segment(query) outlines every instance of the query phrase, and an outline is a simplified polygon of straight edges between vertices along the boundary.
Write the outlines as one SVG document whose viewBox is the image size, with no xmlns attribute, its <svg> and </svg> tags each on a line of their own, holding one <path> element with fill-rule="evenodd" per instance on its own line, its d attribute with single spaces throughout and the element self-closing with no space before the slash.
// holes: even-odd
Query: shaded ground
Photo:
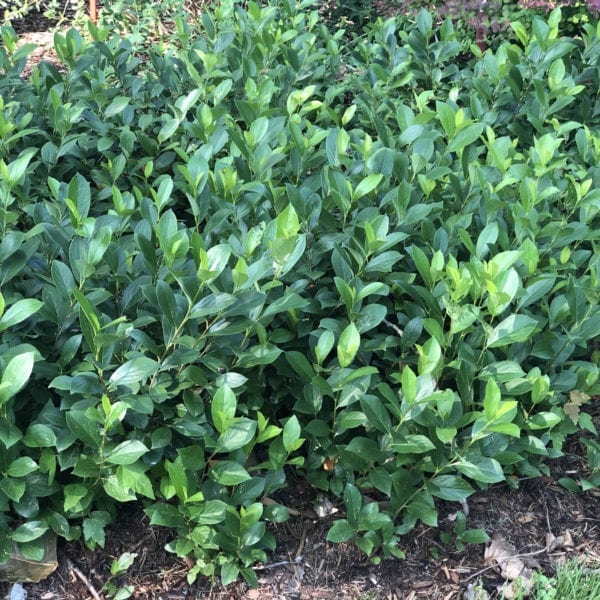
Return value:
<svg viewBox="0 0 600 600">
<path fill-rule="evenodd" d="M 224 589 L 205 580 L 188 585 L 186 578 L 188 564 L 165 552 L 164 546 L 171 539 L 169 530 L 151 526 L 139 506 L 127 506 L 114 526 L 108 531 L 105 549 L 90 553 L 81 542 L 59 544 L 57 572 L 41 583 L 24 585 L 30 600 L 78 600 L 86 598 L 109 598 L 102 590 L 109 581 L 111 562 L 124 552 L 137 553 L 136 559 L 126 575 L 111 582 L 117 587 L 128 585 L 133 587 L 132 599 L 179 599 L 322 599 L 400 600 L 469 598 L 468 590 L 480 581 L 493 598 L 499 598 L 498 587 L 503 584 L 503 577 L 484 558 L 484 545 L 470 546 L 462 551 L 457 550 L 454 543 L 442 544 L 442 532 L 452 533 L 457 505 L 441 503 L 439 529 L 421 526 L 403 540 L 406 560 L 386 560 L 375 566 L 350 544 L 333 545 L 325 542 L 326 533 L 335 517 L 317 518 L 313 510 L 314 494 L 300 481 L 293 482 L 281 500 L 300 514 L 274 529 L 279 547 L 267 565 L 256 565 L 261 585 L 256 591 L 240 583 Z M 566 491 L 549 478 L 521 480 L 517 491 L 504 484 L 479 492 L 469 499 L 468 528 L 482 527 L 493 538 L 502 537 L 510 542 L 519 555 L 528 554 L 531 566 L 552 576 L 561 560 L 576 557 L 595 568 L 600 567 L 600 491 L 594 490 L 578 495 Z M 585 466 L 577 452 L 579 443 L 572 442 L 573 452 L 554 465 L 555 477 L 584 475 Z M 572 541 L 552 552 L 546 551 L 549 532 L 555 536 L 570 535 Z M 8 594 L 9 585 L 0 583 L 0 594 Z"/>
</svg>

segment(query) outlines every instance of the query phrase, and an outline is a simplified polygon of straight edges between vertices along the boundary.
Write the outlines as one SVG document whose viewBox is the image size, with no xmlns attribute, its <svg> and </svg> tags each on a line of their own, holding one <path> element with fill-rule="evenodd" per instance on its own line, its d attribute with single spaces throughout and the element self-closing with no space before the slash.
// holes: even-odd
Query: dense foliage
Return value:
<svg viewBox="0 0 600 600">
<path fill-rule="evenodd" d="M 178 532 L 169 549 L 194 561 L 189 578 L 218 573 L 226 584 L 241 574 L 252 584 L 256 573 L 249 567 L 275 545 L 267 522 L 287 519 L 287 509 L 274 502 L 291 469 L 323 493 L 343 498 L 345 508 L 329 534 L 330 541 L 353 540 L 366 554 L 401 555 L 401 537 L 420 521 L 436 526 L 436 499 L 463 502 L 478 488 L 548 472 L 547 459 L 559 456 L 565 436 L 582 428 L 590 462 L 589 479 L 562 482 L 572 488 L 599 485 L 600 447 L 588 408 L 590 395 L 598 392 L 598 358 L 592 347 L 600 332 L 598 225 L 600 207 L 599 36 L 589 25 L 580 40 L 559 37 L 560 12 L 533 21 L 532 30 L 513 24 L 518 43 L 507 43 L 475 60 L 465 56 L 450 21 L 437 28 L 426 11 L 413 22 L 387 20 L 350 48 L 320 22 L 318 13 L 288 2 L 244 10 L 228 2 L 202 17 L 200 35 L 179 18 L 171 49 L 139 47 L 91 24 L 88 42 L 75 29 L 54 39 L 64 71 L 44 63 L 27 79 L 21 76 L 29 48 L 16 49 L 12 28 L 1 29 L 0 78 L 0 504 L 3 551 L 14 541 L 28 557 L 40 556 L 46 531 L 99 546 L 119 503 L 141 500 L 153 522 Z M 460 518 L 462 541 L 484 540 L 484 533 L 466 529 Z"/>
</svg>

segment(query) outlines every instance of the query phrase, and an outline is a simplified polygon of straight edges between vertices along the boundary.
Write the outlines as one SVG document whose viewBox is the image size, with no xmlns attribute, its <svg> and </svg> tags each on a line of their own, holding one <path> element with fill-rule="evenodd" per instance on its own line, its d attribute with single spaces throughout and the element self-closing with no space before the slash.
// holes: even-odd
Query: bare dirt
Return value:
<svg viewBox="0 0 600 600">
<path fill-rule="evenodd" d="M 314 513 L 315 493 L 292 479 L 292 488 L 279 500 L 299 514 L 274 529 L 279 546 L 267 564 L 255 565 L 261 586 L 254 590 L 239 582 L 225 589 L 214 582 L 200 580 L 189 586 L 186 577 L 189 565 L 163 550 L 173 534 L 167 529 L 151 526 L 139 505 L 127 505 L 108 532 L 105 548 L 90 552 L 81 542 L 59 543 L 57 571 L 41 583 L 24 585 L 30 600 L 74 600 L 106 598 L 107 584 L 132 587 L 132 598 L 164 600 L 180 599 L 322 599 L 399 600 L 468 598 L 475 584 L 480 584 L 494 598 L 500 598 L 499 589 L 505 581 L 498 567 L 484 558 L 485 545 L 471 545 L 459 552 L 453 542 L 443 544 L 442 532 L 452 533 L 458 505 L 446 503 L 440 505 L 439 529 L 421 525 L 401 542 L 406 559 L 384 560 L 376 566 L 351 544 L 331 545 L 324 540 L 333 520 L 343 513 L 320 519 Z M 597 569 L 600 565 L 600 491 L 595 490 L 573 495 L 554 482 L 566 474 L 575 478 L 586 475 L 586 466 L 579 453 L 579 442 L 572 440 L 570 453 L 553 465 L 553 477 L 515 481 L 516 490 L 503 483 L 478 492 L 469 499 L 468 528 L 483 528 L 491 538 L 507 540 L 519 556 L 527 555 L 531 566 L 551 577 L 560 563 L 574 557 Z M 125 552 L 137 553 L 135 560 L 125 576 L 110 581 L 111 562 Z M 553 549 L 548 544 L 548 534 L 566 537 L 566 542 Z M 0 584 L 0 596 L 9 592 L 10 584 Z"/>
</svg>

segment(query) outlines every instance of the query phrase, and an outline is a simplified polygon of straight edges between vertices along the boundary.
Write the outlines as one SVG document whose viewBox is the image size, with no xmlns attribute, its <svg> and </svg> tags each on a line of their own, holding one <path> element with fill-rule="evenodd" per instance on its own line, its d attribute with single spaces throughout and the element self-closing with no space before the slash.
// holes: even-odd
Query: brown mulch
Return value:
<svg viewBox="0 0 600 600">
<path fill-rule="evenodd" d="M 126 551 L 138 554 L 126 575 L 110 582 L 116 587 L 131 586 L 134 599 L 262 599 L 332 599 L 447 600 L 464 597 L 469 584 L 481 583 L 494 599 L 504 578 L 484 560 L 484 545 L 473 545 L 459 551 L 453 542 L 444 544 L 440 534 L 453 532 L 455 513 L 461 506 L 442 502 L 438 529 L 420 525 L 401 541 L 406 559 L 383 560 L 377 566 L 348 543 L 336 545 L 325 542 L 327 531 L 336 515 L 319 519 L 313 511 L 314 493 L 298 480 L 292 480 L 293 489 L 279 500 L 301 514 L 273 528 L 279 546 L 268 564 L 256 566 L 261 586 L 254 591 L 241 582 L 226 588 L 202 579 L 190 586 L 186 579 L 188 564 L 163 550 L 173 535 L 168 529 L 150 526 L 140 506 L 129 506 L 121 512 L 118 521 L 108 530 L 105 548 L 90 552 L 81 542 L 59 543 L 58 570 L 40 584 L 24 584 L 29 600 L 79 600 L 93 597 L 90 586 L 100 598 L 105 598 L 112 561 Z M 469 500 L 468 528 L 483 528 L 492 539 L 500 536 L 510 542 L 519 553 L 535 553 L 537 568 L 552 576 L 558 564 L 570 558 L 575 558 L 600 567 L 600 490 L 573 495 L 548 478 L 520 480 L 516 490 L 503 483 L 474 494 Z M 579 456 L 571 454 L 556 463 L 554 477 L 585 468 Z M 546 553 L 546 536 L 550 533 L 557 537 L 569 533 L 573 543 Z M 9 584 L 0 584 L 0 595 L 9 591 Z"/>
</svg>

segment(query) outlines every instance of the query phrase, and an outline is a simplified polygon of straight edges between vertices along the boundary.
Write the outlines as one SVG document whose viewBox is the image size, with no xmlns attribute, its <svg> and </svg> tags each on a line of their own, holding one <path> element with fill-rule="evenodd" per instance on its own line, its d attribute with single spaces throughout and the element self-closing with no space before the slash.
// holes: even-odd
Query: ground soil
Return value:
<svg viewBox="0 0 600 600">
<path fill-rule="evenodd" d="M 30 600 L 74 600 L 110 598 L 109 586 L 132 586 L 132 598 L 164 600 L 187 599 L 333 599 L 448 600 L 456 598 L 475 599 L 474 586 L 482 586 L 492 598 L 501 598 L 499 588 L 505 583 L 498 566 L 484 557 L 485 545 L 474 545 L 461 549 L 444 538 L 444 533 L 452 535 L 456 512 L 461 505 L 441 503 L 438 529 L 421 525 L 401 541 L 406 559 L 384 560 L 375 565 L 351 544 L 332 545 L 326 542 L 326 534 L 334 519 L 343 513 L 320 518 L 315 513 L 316 493 L 291 475 L 288 491 L 277 500 L 289 507 L 296 516 L 273 529 L 279 545 L 267 564 L 255 565 L 261 586 L 252 590 L 240 582 L 224 589 L 215 582 L 200 580 L 189 586 L 186 576 L 190 565 L 165 551 L 164 547 L 173 537 L 168 529 L 151 526 L 140 505 L 126 505 L 115 524 L 108 529 L 105 547 L 92 552 L 80 542 L 58 542 L 58 569 L 49 577 L 38 584 L 23 584 Z M 479 491 L 468 500 L 468 528 L 483 528 L 492 539 L 508 540 L 518 555 L 529 554 L 532 566 L 551 577 L 561 562 L 573 557 L 595 568 L 600 568 L 600 490 L 592 490 L 579 494 L 568 492 L 555 482 L 565 475 L 575 479 L 586 476 L 587 468 L 579 439 L 573 438 L 568 444 L 565 456 L 551 465 L 552 477 L 518 480 Z M 21 29 L 21 43 L 35 42 L 40 47 L 31 54 L 27 70 L 43 60 L 57 63 L 52 44 L 52 34 L 47 31 L 28 31 L 25 24 Z M 124 576 L 110 580 L 111 562 L 125 552 L 136 553 L 135 561 Z M 547 535 L 566 536 L 567 542 L 550 551 L 547 541 Z M 9 597 L 12 584 L 0 583 L 0 597 Z M 28 29 L 39 27 L 40 22 L 34 20 Z"/>
<path fill-rule="evenodd" d="M 261 586 L 253 590 L 240 582 L 225 589 L 214 582 L 200 580 L 189 586 L 186 577 L 189 565 L 165 551 L 164 546 L 172 539 L 170 530 L 150 525 L 140 505 L 126 505 L 115 524 L 108 529 L 105 548 L 91 552 L 80 542 L 58 543 L 58 569 L 42 583 L 24 585 L 30 600 L 76 600 L 105 598 L 109 581 L 117 587 L 132 586 L 132 598 L 162 600 L 180 599 L 279 599 L 442 600 L 474 598 L 473 587 L 482 586 L 492 598 L 499 598 L 505 580 L 496 564 L 485 558 L 485 545 L 472 545 L 458 551 L 454 541 L 444 541 L 443 533 L 453 535 L 455 514 L 461 505 L 441 503 L 438 529 L 421 525 L 401 541 L 406 559 L 383 560 L 376 566 L 351 544 L 329 544 L 324 540 L 333 520 L 343 513 L 318 519 L 315 513 L 316 493 L 291 475 L 289 489 L 277 500 L 289 507 L 296 516 L 274 528 L 278 546 L 268 563 L 255 565 Z M 569 559 L 576 559 L 595 569 L 600 567 L 600 490 L 592 490 L 579 494 L 570 493 L 554 482 L 563 475 L 576 479 L 587 475 L 587 469 L 578 440 L 572 439 L 565 457 L 552 464 L 552 476 L 496 485 L 476 493 L 468 501 L 468 528 L 483 528 L 493 540 L 507 540 L 519 555 L 529 555 L 530 566 L 552 577 L 559 565 Z M 136 559 L 124 577 L 110 581 L 111 562 L 125 552 L 137 553 Z M 568 537 L 566 543 L 550 551 L 547 542 L 549 534 Z M 10 584 L 0 584 L 0 597 L 9 593 Z"/>
</svg>

